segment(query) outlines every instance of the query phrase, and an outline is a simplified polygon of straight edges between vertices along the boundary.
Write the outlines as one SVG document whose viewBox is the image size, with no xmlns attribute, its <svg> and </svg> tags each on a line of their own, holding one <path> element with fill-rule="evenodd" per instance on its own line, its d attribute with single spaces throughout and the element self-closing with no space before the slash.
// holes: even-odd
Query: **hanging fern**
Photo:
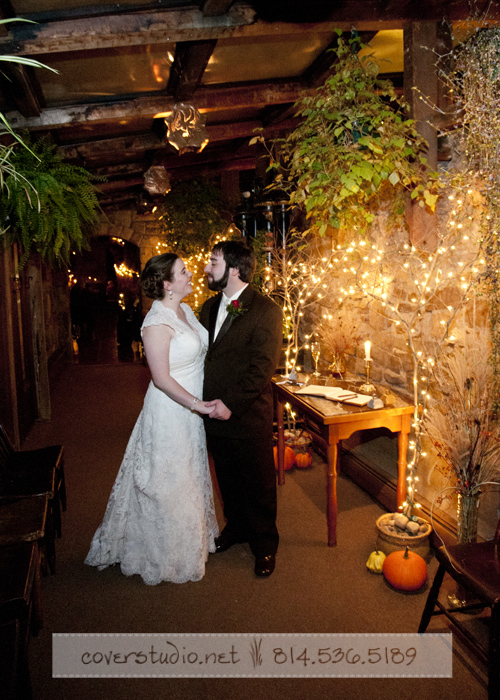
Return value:
<svg viewBox="0 0 500 700">
<path fill-rule="evenodd" d="M 0 196 L 0 214 L 4 222 L 8 218 L 10 225 L 4 234 L 9 244 L 16 242 L 22 247 L 21 267 L 33 249 L 40 253 L 43 259 L 50 264 L 67 264 L 71 251 L 87 248 L 93 225 L 97 223 L 99 208 L 96 188 L 91 182 L 96 179 L 83 168 L 63 162 L 47 138 L 32 142 L 29 135 L 23 136 L 23 142 L 28 148 L 14 147 L 10 155 L 9 162 L 17 175 L 7 174 L 4 180 L 4 189 Z"/>
</svg>

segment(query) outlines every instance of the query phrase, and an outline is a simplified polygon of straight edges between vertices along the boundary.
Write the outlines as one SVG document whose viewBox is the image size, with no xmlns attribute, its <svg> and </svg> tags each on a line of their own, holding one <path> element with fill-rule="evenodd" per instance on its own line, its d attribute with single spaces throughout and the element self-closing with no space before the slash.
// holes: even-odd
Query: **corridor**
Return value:
<svg viewBox="0 0 500 700">
<path fill-rule="evenodd" d="M 210 555 L 204 580 L 180 585 L 167 583 L 149 588 L 138 576 L 126 578 L 116 566 L 100 572 L 83 564 L 93 534 L 100 521 L 129 436 L 141 407 L 150 372 L 141 362 L 114 362 L 106 364 L 69 364 L 63 367 L 52 389 L 52 421 L 36 423 L 23 447 L 27 449 L 60 442 L 65 445 L 68 510 L 63 515 L 63 535 L 57 542 L 57 573 L 42 580 L 44 628 L 30 643 L 30 664 L 35 700 L 98 700 L 113 696 L 122 700 L 150 700 L 151 696 L 187 700 L 226 698 L 230 700 L 253 700 L 261 694 L 273 700 L 321 700 L 326 697 L 384 700 L 389 696 L 430 698 L 436 695 L 445 700 L 465 695 L 471 700 L 486 698 L 484 669 L 455 641 L 454 679 L 261 678 L 245 679 L 51 678 L 52 633 L 119 632 L 149 633 L 186 632 L 215 633 L 350 633 L 385 632 L 396 642 L 398 633 L 416 632 L 429 585 L 418 592 L 406 594 L 392 590 L 380 576 L 369 573 L 364 565 L 375 544 L 375 521 L 384 510 L 346 477 L 339 476 L 339 544 L 335 549 L 326 546 L 325 464 L 316 454 L 311 468 L 287 472 L 285 485 L 279 487 L 278 523 L 281 536 L 276 572 L 268 579 L 257 579 L 253 574 L 253 558 L 246 544 L 236 546 L 221 555 Z M 432 630 L 445 629 L 442 622 L 434 621 Z M 428 566 L 431 577 L 435 570 L 435 561 Z"/>
</svg>

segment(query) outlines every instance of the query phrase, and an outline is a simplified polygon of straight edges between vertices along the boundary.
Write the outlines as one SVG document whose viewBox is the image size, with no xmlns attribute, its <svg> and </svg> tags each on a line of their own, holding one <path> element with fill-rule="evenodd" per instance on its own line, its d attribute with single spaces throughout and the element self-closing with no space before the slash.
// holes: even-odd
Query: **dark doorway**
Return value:
<svg viewBox="0 0 500 700">
<path fill-rule="evenodd" d="M 74 361 L 81 364 L 103 364 L 140 361 L 142 357 L 142 349 L 140 341 L 140 327 L 142 323 L 142 313 L 139 281 L 140 273 L 140 251 L 136 245 L 116 237 L 101 236 L 92 240 L 90 250 L 72 256 L 70 275 L 72 288 L 70 292 Z"/>
</svg>

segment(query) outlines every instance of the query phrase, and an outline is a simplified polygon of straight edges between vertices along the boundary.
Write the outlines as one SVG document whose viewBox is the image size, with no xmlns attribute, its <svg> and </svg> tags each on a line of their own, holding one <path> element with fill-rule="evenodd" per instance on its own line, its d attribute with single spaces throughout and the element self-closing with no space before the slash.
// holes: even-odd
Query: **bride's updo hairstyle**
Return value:
<svg viewBox="0 0 500 700">
<path fill-rule="evenodd" d="M 164 281 L 173 281 L 173 273 L 172 268 L 179 256 L 173 253 L 165 253 L 160 255 L 155 256 L 148 260 L 142 273 L 140 283 L 145 295 L 150 298 L 157 300 L 163 299 L 165 292 L 163 285 Z"/>
</svg>

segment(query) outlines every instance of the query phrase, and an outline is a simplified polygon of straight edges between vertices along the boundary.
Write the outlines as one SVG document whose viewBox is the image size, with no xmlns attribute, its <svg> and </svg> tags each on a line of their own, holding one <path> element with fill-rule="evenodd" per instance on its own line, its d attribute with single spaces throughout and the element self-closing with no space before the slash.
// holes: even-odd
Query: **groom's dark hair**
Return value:
<svg viewBox="0 0 500 700">
<path fill-rule="evenodd" d="M 256 260 L 252 251 L 244 241 L 236 240 L 226 240 L 218 243 L 214 246 L 213 253 L 221 253 L 225 261 L 228 268 L 235 268 L 239 270 L 239 276 L 242 281 L 248 283 L 252 281 L 254 275 L 256 264 Z"/>
</svg>

